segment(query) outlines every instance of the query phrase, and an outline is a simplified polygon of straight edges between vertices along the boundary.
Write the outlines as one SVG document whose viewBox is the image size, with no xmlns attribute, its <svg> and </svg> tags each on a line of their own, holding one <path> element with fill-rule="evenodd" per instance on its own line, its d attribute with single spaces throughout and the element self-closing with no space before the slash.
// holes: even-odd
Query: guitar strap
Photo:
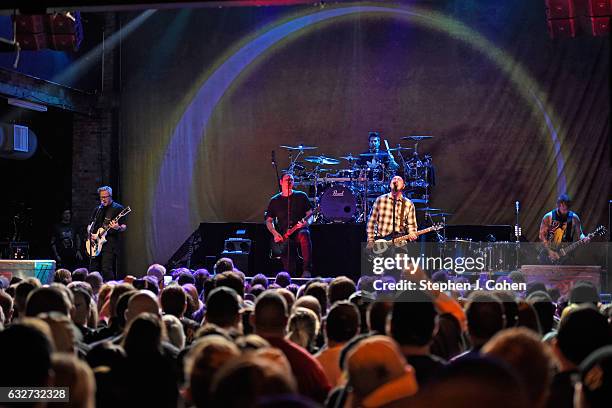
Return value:
<svg viewBox="0 0 612 408">
<path fill-rule="evenodd" d="M 405 232 L 404 229 L 405 218 L 404 216 L 406 199 L 402 197 L 402 203 L 400 215 L 400 226 L 399 230 Z"/>
</svg>

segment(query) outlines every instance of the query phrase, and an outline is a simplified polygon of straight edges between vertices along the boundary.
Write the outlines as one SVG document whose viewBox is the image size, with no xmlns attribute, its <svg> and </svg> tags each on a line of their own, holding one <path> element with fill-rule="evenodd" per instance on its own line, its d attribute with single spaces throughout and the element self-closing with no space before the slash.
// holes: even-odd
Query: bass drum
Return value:
<svg viewBox="0 0 612 408">
<path fill-rule="evenodd" d="M 326 189 L 319 201 L 320 210 L 323 217 L 327 222 L 338 223 L 350 222 L 354 220 L 357 212 L 357 204 L 355 196 L 350 188 L 338 184 L 334 184 Z"/>
</svg>

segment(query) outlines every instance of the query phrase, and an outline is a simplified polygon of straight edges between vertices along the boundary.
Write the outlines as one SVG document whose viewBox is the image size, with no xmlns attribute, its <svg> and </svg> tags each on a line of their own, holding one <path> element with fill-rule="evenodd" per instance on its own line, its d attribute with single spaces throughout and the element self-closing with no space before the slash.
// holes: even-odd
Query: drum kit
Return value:
<svg viewBox="0 0 612 408">
<path fill-rule="evenodd" d="M 414 147 L 404 147 L 400 145 L 390 148 L 386 142 L 387 149 L 374 152 L 368 152 L 355 155 L 350 153 L 337 158 L 325 155 L 309 155 L 319 147 L 300 144 L 296 146 L 290 145 L 280 145 L 289 153 L 289 166 L 283 171 L 294 176 L 296 188 L 305 192 L 314 203 L 320 206 L 320 222 L 335 223 L 366 222 L 370 207 L 377 197 L 388 192 L 391 178 L 397 174 L 404 178 L 406 187 L 403 193 L 417 203 L 428 203 L 431 188 L 435 182 L 431 155 L 418 155 L 418 143 L 434 136 L 408 136 L 401 139 L 414 142 Z M 395 169 L 388 165 L 390 152 L 400 167 Z"/>
<path fill-rule="evenodd" d="M 413 147 L 389 147 L 385 140 L 386 150 L 356 154 L 349 153 L 336 158 L 326 155 L 305 155 L 313 153 L 319 147 L 303 145 L 280 145 L 289 153 L 289 165 L 283 172 L 294 175 L 294 184 L 297 189 L 305 192 L 313 203 L 319 207 L 316 223 L 354 223 L 367 222 L 370 208 L 377 197 L 388 192 L 390 181 L 394 175 L 401 175 L 405 182 L 404 194 L 416 204 L 426 206 L 416 208 L 431 225 L 447 225 L 447 220 L 452 214 L 441 209 L 428 206 L 431 190 L 435 183 L 435 170 L 432 163 L 432 156 L 427 154 L 421 155 L 418 150 L 420 142 L 430 140 L 433 136 L 402 136 L 402 140 L 413 142 Z M 509 269 L 513 261 L 506 253 L 507 242 L 476 242 L 468 238 L 446 237 L 446 230 L 435 231 L 436 240 L 439 244 L 439 255 L 446 258 L 484 257 L 486 269 L 490 271 Z M 393 153 L 398 169 L 393 169 L 388 164 L 389 153 Z M 273 152 L 273 165 L 276 165 Z"/>
</svg>

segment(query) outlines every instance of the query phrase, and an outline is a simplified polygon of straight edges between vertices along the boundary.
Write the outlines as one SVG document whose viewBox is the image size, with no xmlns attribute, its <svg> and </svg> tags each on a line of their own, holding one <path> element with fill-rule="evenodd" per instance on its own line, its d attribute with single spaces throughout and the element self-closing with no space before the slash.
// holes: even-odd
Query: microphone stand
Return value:
<svg viewBox="0 0 612 408">
<path fill-rule="evenodd" d="M 289 230 L 291 221 L 291 206 L 290 208 L 291 201 L 290 199 L 291 195 L 291 191 L 289 188 L 287 198 L 287 230 Z M 288 262 L 287 269 L 291 269 L 292 262 L 291 255 L 291 238 L 289 235 L 287 238 L 287 258 Z M 290 274 L 290 271 L 286 271 L 289 272 Z M 295 267 L 297 266 L 296 264 Z"/>
<path fill-rule="evenodd" d="M 519 211 L 520 205 L 519 201 L 515 201 L 515 214 L 516 218 L 515 231 L 515 270 L 517 270 L 519 266 L 520 262 L 519 261 L 519 256 L 520 250 L 519 252 L 521 230 L 519 222 Z"/>
<path fill-rule="evenodd" d="M 396 227 L 396 200 L 397 188 L 395 183 L 394 182 L 392 189 L 393 210 L 392 213 L 392 243 L 395 243 L 396 233 L 395 231 Z"/>
</svg>

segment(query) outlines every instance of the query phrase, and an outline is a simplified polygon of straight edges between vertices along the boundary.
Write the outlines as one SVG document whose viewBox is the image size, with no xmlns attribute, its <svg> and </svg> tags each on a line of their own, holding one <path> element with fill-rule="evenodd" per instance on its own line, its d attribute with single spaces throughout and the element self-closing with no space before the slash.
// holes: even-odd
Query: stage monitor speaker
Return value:
<svg viewBox="0 0 612 408">
<path fill-rule="evenodd" d="M 47 47 L 47 38 L 45 33 L 16 33 L 16 40 L 22 50 L 36 51 L 43 49 Z"/>
<path fill-rule="evenodd" d="M 576 14 L 580 16 L 610 16 L 612 13 L 612 1 L 608 0 L 576 0 L 575 3 Z"/>
<path fill-rule="evenodd" d="M 251 269 L 249 263 L 249 253 L 237 252 L 227 251 L 223 251 L 220 256 L 231 259 L 234 263 L 234 267 L 247 275 L 251 276 Z"/>
<path fill-rule="evenodd" d="M 546 15 L 547 19 L 564 19 L 576 17 L 576 9 L 574 0 L 545 0 L 546 11 Z"/>
<path fill-rule="evenodd" d="M 577 30 L 576 23 L 576 18 L 566 18 L 562 19 L 551 19 L 547 20 L 549 36 L 553 39 L 571 38 L 576 37 Z"/>
<path fill-rule="evenodd" d="M 590 35 L 595 36 L 602 36 L 602 37 L 610 35 L 610 16 L 599 17 L 583 16 L 581 19 L 581 27 L 584 32 Z"/>
<path fill-rule="evenodd" d="M 13 20 L 16 26 L 16 33 L 26 33 L 30 34 L 35 33 L 45 33 L 45 23 L 43 15 L 29 15 L 21 14 L 19 15 L 14 15 Z"/>
</svg>

